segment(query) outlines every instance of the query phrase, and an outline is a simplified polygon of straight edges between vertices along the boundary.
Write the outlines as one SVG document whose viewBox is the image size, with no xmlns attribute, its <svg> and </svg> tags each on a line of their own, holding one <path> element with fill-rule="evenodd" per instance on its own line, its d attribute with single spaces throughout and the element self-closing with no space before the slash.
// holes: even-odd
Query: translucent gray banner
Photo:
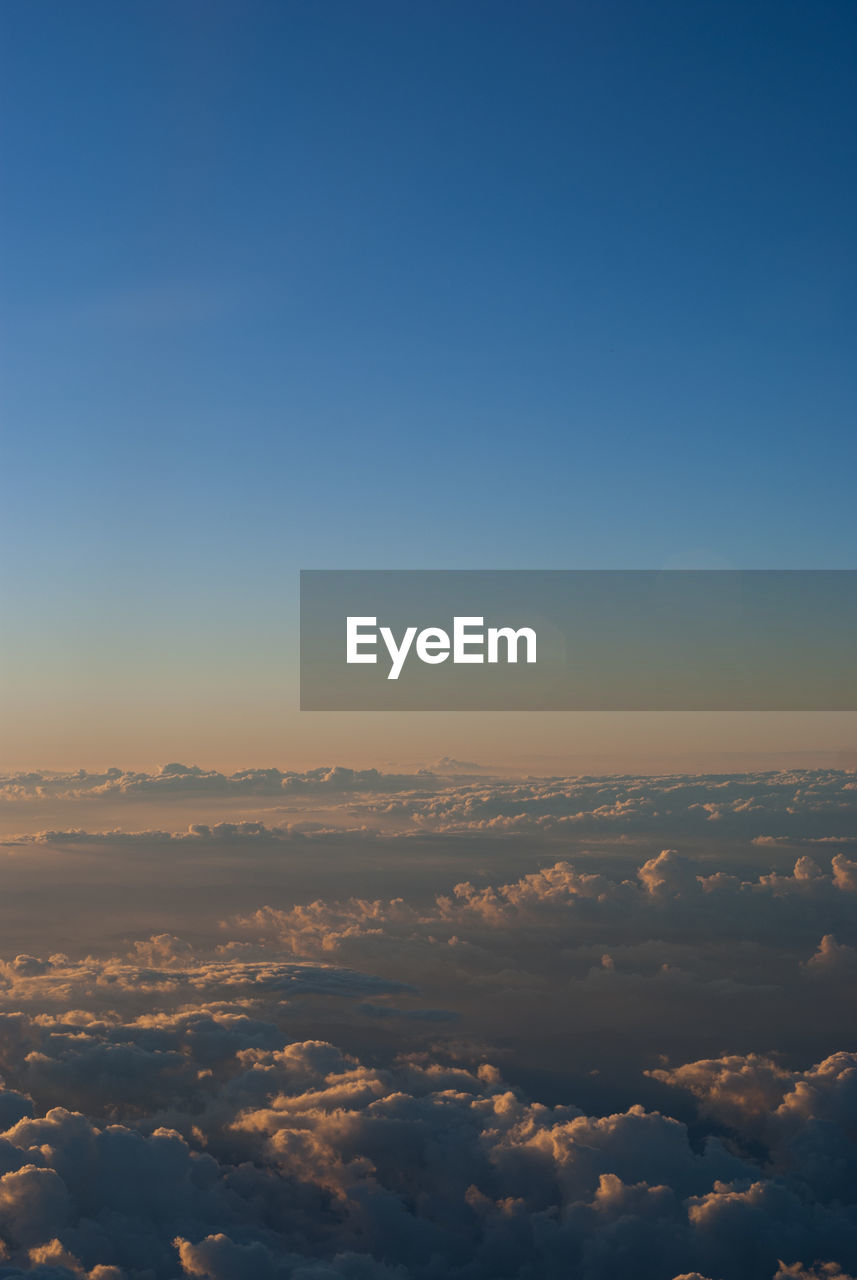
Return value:
<svg viewBox="0 0 857 1280">
<path fill-rule="evenodd" d="M 857 710 L 857 570 L 658 571 L 360 571 L 314 570 L 301 573 L 301 709 L 310 710 Z"/>
</svg>

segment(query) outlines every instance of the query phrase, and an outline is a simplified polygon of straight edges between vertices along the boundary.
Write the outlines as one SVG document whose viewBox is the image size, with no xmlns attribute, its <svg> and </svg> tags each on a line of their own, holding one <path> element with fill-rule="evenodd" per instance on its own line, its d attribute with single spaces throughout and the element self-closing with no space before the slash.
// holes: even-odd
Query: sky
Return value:
<svg viewBox="0 0 857 1280">
<path fill-rule="evenodd" d="M 2 518 L 3 681 L 9 767 L 152 764 L 182 754 L 222 765 L 393 755 L 488 749 L 499 735 L 489 721 L 323 721 L 296 714 L 297 577 L 299 568 L 855 567 L 855 144 L 857 12 L 847 3 L 380 3 L 64 2 L 9 0 L 2 13 Z M 642 757 L 657 725 L 506 720 L 528 755 L 616 754 L 629 737 Z M 751 727 L 748 750 L 846 750 L 856 742 L 853 717 Z M 673 754 L 726 750 L 725 735 L 684 719 L 670 730 Z"/>
<path fill-rule="evenodd" d="M 857 965 L 857 713 L 299 713 L 297 579 L 300 568 L 857 568 L 854 401 L 857 8 L 849 2 L 437 0 L 7 0 L 0 8 L 0 726 L 0 1278 L 10 1280 L 590 1280 L 857 1280 L 857 1048 L 852 1031 Z"/>
</svg>

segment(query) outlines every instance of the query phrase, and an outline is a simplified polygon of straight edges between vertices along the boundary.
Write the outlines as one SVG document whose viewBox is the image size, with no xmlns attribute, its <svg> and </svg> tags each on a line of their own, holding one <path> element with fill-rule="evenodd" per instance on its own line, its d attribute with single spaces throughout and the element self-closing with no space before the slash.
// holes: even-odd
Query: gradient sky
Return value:
<svg viewBox="0 0 857 1280">
<path fill-rule="evenodd" d="M 851 3 L 575 3 L 150 0 L 7 0 L 2 12 L 3 306 L 2 576 L 8 764 L 147 763 L 182 749 L 227 765 L 285 756 L 304 732 L 318 755 L 325 733 L 293 715 L 297 570 L 302 567 L 855 567 L 855 154 L 857 11 Z M 830 742 L 854 741 L 853 721 L 837 720 Z M 326 758 L 338 755 L 336 732 L 327 732 Z"/>
</svg>

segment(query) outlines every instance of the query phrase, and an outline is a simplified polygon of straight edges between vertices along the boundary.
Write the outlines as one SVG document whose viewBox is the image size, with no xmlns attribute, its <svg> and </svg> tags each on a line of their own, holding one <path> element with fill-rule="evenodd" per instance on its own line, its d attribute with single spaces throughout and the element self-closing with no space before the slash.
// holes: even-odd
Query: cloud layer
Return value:
<svg viewBox="0 0 857 1280">
<path fill-rule="evenodd" d="M 324 791 L 333 797 L 329 824 L 263 815 L 222 820 L 202 811 L 188 830 L 55 827 L 6 845 L 7 878 L 46 866 L 91 867 L 93 912 L 106 909 L 100 881 L 139 885 L 187 866 L 181 927 L 82 948 L 65 944 L 63 920 L 45 910 L 53 888 L 23 879 L 33 943 L 0 963 L 0 1276 L 70 1280 L 605 1280 L 853 1280 L 857 1274 L 857 1043 L 851 1031 L 857 970 L 857 859 L 854 774 L 827 772 L 735 778 L 471 781 L 317 773 L 285 786 L 278 770 L 219 776 L 171 765 L 160 774 L 51 779 L 48 800 L 80 783 L 68 806 L 110 795 L 244 794 Z M 406 868 L 415 848 L 433 866 L 434 886 L 387 896 L 337 893 L 336 868 L 369 866 L 392 852 Z M 270 867 L 296 860 L 304 846 L 328 891 L 301 898 L 278 887 Z M 259 885 L 254 908 L 220 907 L 251 867 Z M 17 782 L 29 791 L 20 808 L 37 812 L 41 781 Z"/>
<path fill-rule="evenodd" d="M 286 805 L 308 800 L 344 802 L 397 828 L 443 832 L 531 832 L 576 837 L 582 835 L 636 835 L 657 832 L 664 836 L 761 839 L 771 842 L 837 840 L 857 846 L 857 775 L 847 770 L 796 770 L 749 774 L 697 775 L 654 777 L 507 779 L 477 777 L 477 765 L 470 778 L 458 776 L 458 763 L 444 759 L 429 769 L 412 774 L 393 774 L 335 766 L 298 773 L 273 768 L 244 770 L 227 774 L 172 762 L 153 774 L 111 768 L 103 773 L 19 774 L 0 778 L 0 799 L 9 805 L 43 800 L 220 800 L 275 799 Z"/>
<path fill-rule="evenodd" d="M 195 1276 L 231 1280 L 247 1277 L 500 1280 L 688 1276 L 732 1278 L 848 1275 L 857 1262 L 857 1200 L 855 1170 L 854 1122 L 857 1054 L 840 1054 L 800 1072 L 761 1057 L 699 1061 L 662 1074 L 669 1085 L 693 1093 L 715 1133 L 637 1106 L 597 1117 L 570 1105 L 550 1107 L 530 1101 L 487 1062 L 464 1066 L 425 1052 L 383 1064 L 362 1062 L 324 1041 L 288 1042 L 275 1027 L 229 1009 L 200 1007 L 124 1020 L 78 1013 L 59 1018 L 18 1016 L 13 1050 L 7 1049 L 6 1074 L 27 1077 L 37 1101 L 20 1088 L 0 1091 L 0 1229 L 7 1265 L 0 1275 L 87 1276 L 92 1279 Z M 50 1094 L 77 1098 L 78 1106 L 44 1104 Z M 825 1265 L 804 1273 L 806 1258 Z"/>
</svg>

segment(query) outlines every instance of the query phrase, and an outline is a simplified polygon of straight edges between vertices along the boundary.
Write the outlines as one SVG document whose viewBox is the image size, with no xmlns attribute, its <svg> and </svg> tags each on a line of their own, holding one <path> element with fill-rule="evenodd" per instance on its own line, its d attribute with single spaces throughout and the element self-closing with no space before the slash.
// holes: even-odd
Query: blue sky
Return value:
<svg viewBox="0 0 857 1280">
<path fill-rule="evenodd" d="M 39 625 L 39 662 L 49 667 L 71 634 L 93 649 L 169 619 L 187 642 L 218 625 L 240 649 L 243 619 L 273 630 L 294 605 L 298 567 L 657 567 L 661 566 L 854 567 L 857 529 L 854 477 L 855 154 L 857 9 L 849 3 L 453 3 L 140 0 L 11 0 L 3 7 L 3 531 L 8 628 L 25 653 Z"/>
</svg>

